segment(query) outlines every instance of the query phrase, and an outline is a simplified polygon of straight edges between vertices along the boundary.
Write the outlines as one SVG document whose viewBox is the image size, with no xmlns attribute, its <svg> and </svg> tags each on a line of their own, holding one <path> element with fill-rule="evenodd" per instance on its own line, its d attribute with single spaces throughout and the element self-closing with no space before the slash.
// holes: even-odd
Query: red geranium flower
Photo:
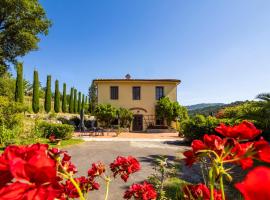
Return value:
<svg viewBox="0 0 270 200">
<path fill-rule="evenodd" d="M 210 191 L 208 187 L 206 185 L 202 184 L 197 184 L 199 185 L 186 185 L 183 189 L 184 195 L 184 199 L 186 200 L 201 199 L 206 200 L 210 200 Z M 214 200 L 222 200 L 222 196 L 220 191 L 214 190 Z"/>
<path fill-rule="evenodd" d="M 60 193 L 59 185 L 57 181 L 56 170 L 56 163 L 54 159 L 52 159 L 48 153 L 48 145 L 38 144 L 26 146 L 11 146 L 7 147 L 3 153 L 0 158 L 1 163 L 0 166 L 1 188 L 0 193 L 0 197 L 4 196 L 8 197 L 13 195 L 23 199 L 34 199 L 40 195 L 49 195 L 47 199 L 53 199 L 49 197 L 57 197 Z M 15 192 L 14 188 L 19 188 Z M 15 178 L 16 182 L 12 182 Z"/>
<path fill-rule="evenodd" d="M 252 142 L 243 143 L 239 143 L 237 142 L 231 151 L 231 154 L 229 155 L 230 159 L 234 159 L 239 158 L 239 160 L 235 162 L 241 165 L 242 169 L 244 169 L 244 170 L 253 166 L 253 162 L 252 157 L 247 153 L 252 153 L 253 149 L 252 150 L 253 144 Z"/>
<path fill-rule="evenodd" d="M 153 186 L 150 184 L 146 182 L 142 183 L 144 184 L 134 184 L 131 186 L 129 188 L 125 193 L 123 198 L 126 199 L 131 199 L 133 197 L 137 200 L 155 200 L 157 198 L 157 194 Z"/>
<path fill-rule="evenodd" d="M 99 176 L 105 172 L 105 165 L 102 163 L 101 162 L 97 163 L 98 164 L 94 163 L 92 165 L 92 169 L 91 167 L 88 171 L 88 176 L 93 178 L 97 176 Z"/>
<path fill-rule="evenodd" d="M 56 141 L 56 136 L 53 134 L 52 133 L 49 137 L 49 141 L 52 142 L 52 143 Z"/>
<path fill-rule="evenodd" d="M 71 161 L 71 156 L 69 155 L 65 152 L 63 153 L 64 155 L 62 159 L 61 163 L 64 169 L 68 172 L 73 174 L 77 173 L 78 170 L 77 170 L 76 166 L 72 163 L 71 163 L 70 159 Z"/>
<path fill-rule="evenodd" d="M 74 178 L 74 179 L 79 186 L 83 194 L 85 194 L 90 191 L 93 190 L 98 190 L 100 186 L 100 185 L 90 178 L 87 178 L 83 176 L 82 176 L 78 178 Z M 68 180 L 62 185 L 63 187 L 64 193 L 64 197 L 73 198 L 79 198 L 79 194 L 77 190 L 73 184 L 70 180 Z"/>
<path fill-rule="evenodd" d="M 258 141 L 254 142 L 254 148 L 257 153 L 256 153 L 255 157 L 260 160 L 266 162 L 270 163 L 270 146 L 268 142 L 262 138 Z"/>
<path fill-rule="evenodd" d="M 137 159 L 131 156 L 128 156 L 127 158 L 120 156 L 118 156 L 114 161 L 114 162 L 110 164 L 111 171 L 112 171 L 115 178 L 117 174 L 120 174 L 122 179 L 126 182 L 129 177 L 130 174 L 136 172 L 140 170 L 140 164 L 137 160 Z"/>
<path fill-rule="evenodd" d="M 219 124 L 221 125 L 217 127 L 216 126 L 215 131 L 226 137 L 228 137 L 240 139 L 253 139 L 257 136 L 261 134 L 262 131 L 256 128 L 253 123 L 247 121 L 243 121 L 243 122 L 237 125 L 233 126 L 227 126 L 224 124 Z"/>
<path fill-rule="evenodd" d="M 194 140 L 191 145 L 192 149 L 192 150 L 185 151 L 184 153 L 183 153 L 186 158 L 185 159 L 186 165 L 191 166 L 197 159 L 199 151 L 207 149 L 215 151 L 218 155 L 224 148 L 224 144 L 226 144 L 226 140 L 224 140 L 219 137 L 218 136 L 205 134 L 203 138 L 203 141 L 199 140 Z"/>
<path fill-rule="evenodd" d="M 269 200 L 270 198 L 270 192 L 269 188 L 270 182 L 270 169 L 266 167 L 257 167 L 251 171 L 250 171 L 242 182 L 235 184 L 235 187 L 241 192 L 245 199 L 246 200 Z"/>
</svg>

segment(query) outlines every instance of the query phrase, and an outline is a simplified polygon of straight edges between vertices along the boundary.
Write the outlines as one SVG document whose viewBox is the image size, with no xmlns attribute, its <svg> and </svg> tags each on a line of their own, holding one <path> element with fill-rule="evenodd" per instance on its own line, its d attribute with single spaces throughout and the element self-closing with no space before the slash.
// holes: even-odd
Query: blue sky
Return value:
<svg viewBox="0 0 270 200">
<path fill-rule="evenodd" d="M 133 78 L 174 78 L 183 80 L 178 89 L 178 99 L 181 104 L 186 105 L 204 102 L 229 102 L 240 100 L 253 99 L 259 92 L 270 92 L 270 1 L 234 0 L 215 1 L 211 0 L 198 1 L 174 0 L 69 0 L 62 1 L 47 0 L 41 0 L 49 18 L 54 22 L 48 36 L 42 37 L 39 50 L 31 53 L 22 58 L 25 67 L 25 78 L 32 81 L 33 69 L 38 69 L 41 82 L 45 84 L 46 75 L 50 73 L 55 81 L 56 77 L 61 83 L 66 82 L 68 87 L 74 86 L 79 90 L 87 94 L 88 86 L 93 78 L 122 78 L 129 72 Z"/>
</svg>

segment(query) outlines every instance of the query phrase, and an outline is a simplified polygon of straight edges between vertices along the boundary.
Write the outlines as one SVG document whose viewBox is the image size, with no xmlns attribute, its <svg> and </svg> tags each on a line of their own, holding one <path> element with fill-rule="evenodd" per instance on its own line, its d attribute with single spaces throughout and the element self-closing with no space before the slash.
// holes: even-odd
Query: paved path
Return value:
<svg viewBox="0 0 270 200">
<path fill-rule="evenodd" d="M 175 142 L 142 142 L 144 141 L 136 142 L 132 141 L 128 142 L 113 142 L 109 141 L 103 142 L 91 142 L 87 142 L 67 148 L 68 151 L 72 157 L 72 161 L 78 168 L 80 175 L 86 175 L 88 169 L 92 163 L 98 161 L 102 161 L 106 164 L 111 163 L 118 155 L 125 156 L 131 155 L 137 158 L 140 162 L 142 167 L 141 171 L 134 174 L 130 177 L 127 183 L 124 183 L 121 179 L 117 179 L 113 181 L 110 189 L 110 193 L 109 200 L 118 200 L 122 199 L 123 194 L 129 185 L 136 182 L 140 182 L 144 180 L 150 175 L 154 172 L 152 164 L 153 160 L 159 155 L 164 155 L 169 157 L 169 159 L 173 159 L 182 152 L 188 148 L 179 145 Z M 93 200 L 100 200 L 104 199 L 105 188 L 103 184 L 101 184 L 101 189 L 98 191 L 91 192 L 88 199 Z M 103 181 L 101 180 L 98 182 L 103 183 Z"/>
</svg>

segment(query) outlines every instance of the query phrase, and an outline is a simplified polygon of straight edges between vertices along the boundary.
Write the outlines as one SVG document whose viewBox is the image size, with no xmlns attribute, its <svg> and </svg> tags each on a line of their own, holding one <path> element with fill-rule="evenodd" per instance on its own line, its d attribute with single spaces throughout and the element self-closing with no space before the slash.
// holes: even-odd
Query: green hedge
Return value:
<svg viewBox="0 0 270 200">
<path fill-rule="evenodd" d="M 228 125 L 232 125 L 240 123 L 243 120 L 224 119 L 220 119 L 213 117 L 210 116 L 206 117 L 202 115 L 196 115 L 196 116 L 182 122 L 180 126 L 181 126 L 180 131 L 187 140 L 191 141 L 195 139 L 202 139 L 203 135 L 206 134 L 218 134 L 215 132 L 215 128 L 221 123 L 227 124 Z"/>
<path fill-rule="evenodd" d="M 59 139 L 71 139 L 74 131 L 74 127 L 72 125 L 64 124 L 54 124 L 46 122 L 42 122 L 38 124 L 39 130 L 40 132 L 41 130 L 41 135 L 46 138 L 47 138 L 52 134 L 53 134 Z"/>
</svg>

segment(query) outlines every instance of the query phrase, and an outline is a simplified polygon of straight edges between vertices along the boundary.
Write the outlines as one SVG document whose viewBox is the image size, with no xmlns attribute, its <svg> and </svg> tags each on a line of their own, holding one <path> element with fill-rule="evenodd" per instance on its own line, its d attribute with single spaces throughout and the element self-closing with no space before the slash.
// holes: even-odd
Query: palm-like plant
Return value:
<svg viewBox="0 0 270 200">
<path fill-rule="evenodd" d="M 264 101 L 270 102 L 270 93 L 262 93 L 258 95 L 257 96 L 256 98 L 261 100 Z"/>
<path fill-rule="evenodd" d="M 262 93 L 258 95 L 257 96 L 256 98 L 261 100 L 262 101 L 258 102 L 260 106 L 259 107 L 261 108 L 259 113 L 261 116 L 261 120 L 265 127 L 265 128 L 269 128 L 270 126 L 270 93 Z"/>
</svg>

